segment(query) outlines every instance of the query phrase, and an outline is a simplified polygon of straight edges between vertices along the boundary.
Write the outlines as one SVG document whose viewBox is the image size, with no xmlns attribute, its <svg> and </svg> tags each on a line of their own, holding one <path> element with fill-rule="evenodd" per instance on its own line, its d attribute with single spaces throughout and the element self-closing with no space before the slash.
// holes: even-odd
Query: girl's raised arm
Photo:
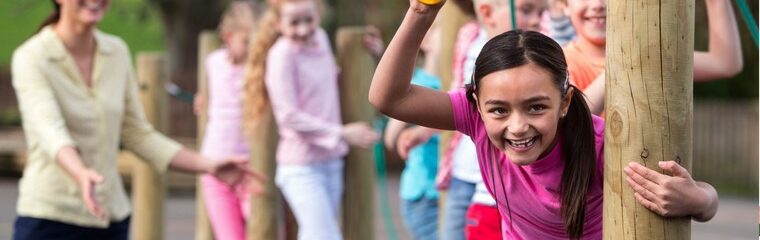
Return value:
<svg viewBox="0 0 760 240">
<path fill-rule="evenodd" d="M 380 61 L 372 81 L 369 94 L 369 101 L 381 112 L 391 117 L 405 122 L 433 128 L 451 130 L 455 129 L 451 104 L 448 95 L 444 92 L 416 86 L 410 84 L 418 52 L 423 38 L 435 19 L 438 12 L 443 5 L 445 1 L 433 6 L 420 4 L 417 0 L 410 0 L 410 7 L 402 23 Z"/>
</svg>

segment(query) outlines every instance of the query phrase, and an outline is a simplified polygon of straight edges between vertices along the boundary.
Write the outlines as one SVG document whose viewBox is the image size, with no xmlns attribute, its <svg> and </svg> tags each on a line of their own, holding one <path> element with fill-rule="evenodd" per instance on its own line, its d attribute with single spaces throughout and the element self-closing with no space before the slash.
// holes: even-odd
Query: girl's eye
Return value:
<svg viewBox="0 0 760 240">
<path fill-rule="evenodd" d="M 305 23 L 307 24 L 311 24 L 313 21 L 313 17 L 309 16 L 310 17 L 306 17 L 304 20 Z"/>
<path fill-rule="evenodd" d="M 492 109 L 491 109 L 487 112 L 494 114 L 498 116 L 503 116 L 509 113 L 508 112 L 506 109 L 502 108 L 494 108 Z"/>
<path fill-rule="evenodd" d="M 534 114 L 543 112 L 547 107 L 543 105 L 533 105 L 528 109 L 529 113 L 534 113 Z"/>
</svg>

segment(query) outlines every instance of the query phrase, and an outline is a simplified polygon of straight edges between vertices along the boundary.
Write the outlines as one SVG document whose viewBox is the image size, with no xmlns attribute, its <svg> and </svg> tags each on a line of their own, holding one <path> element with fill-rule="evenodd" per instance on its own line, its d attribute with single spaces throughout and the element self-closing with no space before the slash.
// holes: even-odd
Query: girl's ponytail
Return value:
<svg viewBox="0 0 760 240">
<path fill-rule="evenodd" d="M 573 92 L 568 111 L 560 122 L 560 129 L 563 155 L 564 155 L 565 165 L 561 181 L 560 192 L 561 212 L 564 219 L 566 230 L 571 239 L 579 239 L 582 237 L 585 218 L 587 195 L 589 189 L 595 176 L 595 165 L 596 153 L 595 155 L 594 129 L 591 114 L 582 92 L 575 90 L 574 86 L 569 85 Z"/>
<path fill-rule="evenodd" d="M 261 20 L 249 48 L 248 67 L 244 78 L 243 103 L 243 126 L 246 134 L 251 134 L 253 130 L 262 119 L 266 111 L 270 110 L 270 104 L 265 84 L 266 62 L 269 50 L 274 44 L 278 38 L 279 34 L 276 28 L 279 16 L 274 8 L 270 8 L 264 15 Z"/>
</svg>

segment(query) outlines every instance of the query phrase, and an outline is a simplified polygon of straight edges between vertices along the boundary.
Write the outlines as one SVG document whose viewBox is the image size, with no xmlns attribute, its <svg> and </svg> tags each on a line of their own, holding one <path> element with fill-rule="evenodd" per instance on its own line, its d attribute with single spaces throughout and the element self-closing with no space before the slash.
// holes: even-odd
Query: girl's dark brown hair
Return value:
<svg viewBox="0 0 760 240">
<path fill-rule="evenodd" d="M 41 24 L 38 28 L 38 32 L 45 27 L 51 24 L 57 23 L 60 19 L 60 5 L 54 0 L 50 0 L 53 4 L 55 9 L 54 10 Z"/>
<path fill-rule="evenodd" d="M 586 196 L 594 178 L 595 168 L 595 160 L 594 129 L 591 115 L 583 95 L 580 91 L 574 91 L 572 96 L 567 115 L 559 120 L 558 134 L 561 138 L 564 167 L 560 185 L 560 207 L 566 230 L 570 238 L 577 239 L 583 236 L 586 205 Z M 514 30 L 498 35 L 486 43 L 476 61 L 472 84 L 467 84 L 467 98 L 473 104 L 477 104 L 472 94 L 477 94 L 481 79 L 491 73 L 524 65 L 529 63 L 533 63 L 549 72 L 556 87 L 560 90 L 563 99 L 574 86 L 569 85 L 566 60 L 561 47 L 552 39 L 540 33 L 531 31 Z M 495 179 L 491 173 L 491 181 L 494 185 L 504 187 L 503 183 L 498 184 L 502 179 L 502 168 L 497 164 L 496 168 L 500 179 Z M 492 173 L 494 166 L 486 166 Z M 490 158 L 495 158 L 498 154 L 491 154 Z M 494 161 L 487 161 L 487 165 L 492 165 Z"/>
</svg>

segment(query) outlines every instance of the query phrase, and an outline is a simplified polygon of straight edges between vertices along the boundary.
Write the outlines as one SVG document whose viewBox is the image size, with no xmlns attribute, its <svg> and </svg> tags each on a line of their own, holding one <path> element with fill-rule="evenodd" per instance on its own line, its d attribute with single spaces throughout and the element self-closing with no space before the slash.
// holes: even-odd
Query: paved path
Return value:
<svg viewBox="0 0 760 240">
<path fill-rule="evenodd" d="M 708 240 L 718 239 L 722 240 L 745 239 L 754 239 L 758 234 L 758 207 L 757 199 L 749 199 L 726 197 L 722 197 L 718 213 L 713 220 L 707 223 L 692 223 L 692 239 L 699 240 Z M 192 194 L 174 194 L 169 197 L 167 205 L 166 224 L 166 240 L 182 240 L 193 239 L 195 211 L 195 201 Z M 0 177 L 0 239 L 10 239 L 13 220 L 15 216 L 15 205 L 17 194 L 17 178 Z M 396 231 L 400 231 L 400 239 L 410 239 L 408 234 L 401 225 L 398 208 L 398 174 L 393 174 L 389 180 L 389 191 Z M 381 214 L 377 213 L 376 225 L 377 239 L 389 239 L 382 226 Z"/>
</svg>

